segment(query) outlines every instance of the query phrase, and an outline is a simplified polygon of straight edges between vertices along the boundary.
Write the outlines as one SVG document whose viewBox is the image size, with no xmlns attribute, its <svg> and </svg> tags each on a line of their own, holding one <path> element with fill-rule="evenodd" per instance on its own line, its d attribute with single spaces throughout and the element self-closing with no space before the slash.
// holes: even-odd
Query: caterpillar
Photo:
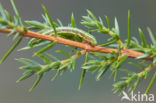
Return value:
<svg viewBox="0 0 156 103">
<path fill-rule="evenodd" d="M 65 38 L 80 41 L 78 42 L 83 42 L 83 41 L 93 46 L 96 46 L 97 45 L 97 41 L 96 41 L 95 37 L 88 33 L 82 30 L 76 28 L 70 27 L 59 27 L 55 28 L 57 33 L 56 36 L 64 37 Z M 50 35 L 55 35 L 55 34 L 54 30 L 49 31 L 50 33 Z"/>
</svg>

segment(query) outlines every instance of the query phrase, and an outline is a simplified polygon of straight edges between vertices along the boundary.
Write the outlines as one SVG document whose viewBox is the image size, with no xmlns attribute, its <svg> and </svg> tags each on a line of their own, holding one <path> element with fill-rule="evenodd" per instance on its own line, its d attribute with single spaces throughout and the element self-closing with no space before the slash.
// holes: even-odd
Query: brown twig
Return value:
<svg viewBox="0 0 156 103">
<path fill-rule="evenodd" d="M 117 52 L 119 51 L 117 49 L 107 48 L 96 46 L 94 46 L 94 47 L 88 44 L 84 43 L 82 43 L 66 39 L 59 37 L 51 36 L 47 35 L 43 35 L 32 31 L 28 31 L 26 32 L 28 33 L 24 34 L 21 33 L 22 36 L 24 36 L 32 38 L 36 38 L 44 40 L 55 41 L 56 39 L 58 43 L 71 46 L 77 47 L 83 49 L 88 51 L 86 52 L 93 52 L 108 53 L 112 53 L 112 51 Z M 132 58 L 136 58 L 140 56 L 144 55 L 144 53 L 139 52 L 128 49 L 121 50 L 122 53 L 126 53 L 128 57 Z M 11 29 L 0 29 L 0 32 L 5 33 L 10 33 L 11 31 Z M 154 59 L 150 57 L 146 57 L 148 58 L 145 58 L 145 60 L 149 60 L 151 61 Z"/>
</svg>

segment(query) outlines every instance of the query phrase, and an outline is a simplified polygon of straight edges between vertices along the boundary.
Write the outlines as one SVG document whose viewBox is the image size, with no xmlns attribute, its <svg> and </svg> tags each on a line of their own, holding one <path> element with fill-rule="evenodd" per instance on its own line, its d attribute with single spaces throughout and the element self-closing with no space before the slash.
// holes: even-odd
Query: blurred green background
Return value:
<svg viewBox="0 0 156 103">
<path fill-rule="evenodd" d="M 111 92 L 113 80 L 109 78 L 109 72 L 105 75 L 103 79 L 97 82 L 96 83 L 95 76 L 90 73 L 87 73 L 85 80 L 82 86 L 81 90 L 77 90 L 81 73 L 81 68 L 78 68 L 82 65 L 84 57 L 78 60 L 76 71 L 72 72 L 73 73 L 67 72 L 63 76 L 59 77 L 54 81 L 50 82 L 51 77 L 55 74 L 50 72 L 45 75 L 37 87 L 33 91 L 29 93 L 28 90 L 32 85 L 35 79 L 35 75 L 30 79 L 24 81 L 20 83 L 16 83 L 16 81 L 21 75 L 23 71 L 17 68 L 22 65 L 13 59 L 15 58 L 24 57 L 29 58 L 34 51 L 30 50 L 31 51 L 18 52 L 14 52 L 7 60 L 7 61 L 0 65 L 0 103 L 115 103 L 121 103 L 120 96 L 116 95 Z M 62 21 L 65 26 L 70 22 L 70 17 L 72 12 L 75 14 L 76 20 L 79 28 L 83 28 L 80 24 L 81 16 L 86 15 L 86 9 L 91 10 L 96 16 L 100 16 L 104 18 L 105 14 L 109 17 L 112 24 L 114 21 L 114 17 L 118 18 L 121 34 L 121 39 L 124 40 L 127 36 L 127 14 L 129 9 L 131 11 L 132 23 L 132 32 L 133 36 L 139 37 L 137 29 L 138 27 L 142 28 L 145 34 L 147 34 L 146 28 L 147 26 L 151 27 L 152 31 L 156 34 L 156 12 L 155 14 L 156 6 L 156 0 L 14 0 L 20 13 L 23 20 L 38 20 L 42 21 L 41 15 L 43 12 L 41 5 L 45 5 L 55 21 L 58 17 Z M 5 35 L 1 34 L 0 37 L 0 59 L 7 50 L 8 50 L 12 43 L 11 39 L 7 38 Z M 2 4 L 7 10 L 13 14 L 13 11 L 9 0 L 0 0 Z M 137 91 L 141 91 L 143 93 L 149 82 L 148 80 L 141 83 Z M 99 35 L 94 36 L 101 42 L 106 40 Z M 64 46 L 60 45 L 49 52 L 53 52 L 56 49 L 65 49 Z M 132 66 L 124 65 L 123 68 L 130 69 L 136 69 Z M 156 94 L 155 90 L 156 86 L 155 84 L 150 93 Z M 22 44 L 18 48 L 18 49 L 26 44 L 27 40 L 25 39 Z M 146 36 L 150 43 L 148 35 Z M 61 58 L 62 56 L 57 55 Z"/>
</svg>

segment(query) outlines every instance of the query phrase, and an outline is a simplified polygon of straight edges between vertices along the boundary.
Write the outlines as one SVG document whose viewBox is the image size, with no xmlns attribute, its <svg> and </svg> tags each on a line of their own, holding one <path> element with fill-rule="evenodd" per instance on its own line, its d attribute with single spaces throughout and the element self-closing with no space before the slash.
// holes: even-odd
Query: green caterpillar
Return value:
<svg viewBox="0 0 156 103">
<path fill-rule="evenodd" d="M 93 46 L 96 46 L 97 45 L 97 41 L 96 40 L 92 35 L 82 30 L 76 28 L 70 27 L 59 27 L 55 28 L 56 30 L 56 35 L 53 29 L 48 30 L 42 34 L 47 35 L 53 35 L 61 37 L 72 40 L 75 40 L 79 42 L 85 42 Z M 42 42 L 44 42 L 44 40 L 38 40 L 35 38 L 34 38 L 30 40 L 28 44 L 30 45 L 28 46 L 34 46 L 32 45 L 38 44 Z"/>
<path fill-rule="evenodd" d="M 82 30 L 76 28 L 70 27 L 58 27 L 56 28 L 55 28 L 57 33 L 56 36 L 58 36 L 73 40 L 78 40 L 76 41 L 83 42 L 84 41 L 89 44 L 93 46 L 96 46 L 97 45 L 97 41 L 96 41 L 95 37 L 88 33 Z M 54 30 L 52 30 L 48 32 L 52 35 L 56 35 L 55 34 Z"/>
</svg>

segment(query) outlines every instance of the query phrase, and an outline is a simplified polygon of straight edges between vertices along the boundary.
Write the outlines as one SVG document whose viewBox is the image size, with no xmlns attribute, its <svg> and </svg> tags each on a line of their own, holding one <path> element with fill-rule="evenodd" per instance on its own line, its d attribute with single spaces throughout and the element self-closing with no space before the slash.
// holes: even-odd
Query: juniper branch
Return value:
<svg viewBox="0 0 156 103">
<path fill-rule="evenodd" d="M 121 77 L 121 79 L 126 79 L 113 84 L 114 88 L 114 93 L 121 92 L 129 88 L 133 93 L 144 76 L 145 80 L 148 76 L 150 71 L 156 67 L 156 39 L 149 27 L 147 29 L 152 42 L 153 43 L 149 45 L 146 41 L 146 39 L 141 29 L 138 29 L 140 35 L 141 41 L 141 45 L 135 37 L 131 37 L 131 27 L 130 10 L 128 13 L 128 39 L 124 43 L 120 38 L 120 31 L 118 22 L 116 17 L 114 23 L 114 28 L 110 23 L 109 19 L 106 15 L 107 27 L 103 24 L 103 21 L 101 17 L 97 18 L 91 11 L 87 10 L 88 16 L 83 16 L 83 19 L 81 23 L 83 26 L 87 27 L 89 33 L 82 30 L 76 27 L 76 24 L 73 12 L 71 18 L 71 23 L 67 26 L 63 25 L 59 19 L 58 24 L 52 20 L 49 13 L 43 5 L 44 12 L 45 10 L 45 15 L 42 15 L 44 22 L 42 23 L 36 20 L 30 21 L 25 21 L 29 26 L 28 27 L 24 26 L 21 18 L 13 0 L 11 0 L 12 5 L 15 13 L 14 20 L 12 17 L 0 4 L 0 33 L 7 33 L 9 37 L 14 36 L 13 39 L 14 40 L 19 37 L 20 38 L 7 53 L 1 61 L 2 63 L 17 46 L 21 41 L 23 37 L 27 37 L 31 38 L 26 47 L 19 50 L 26 50 L 35 48 L 45 46 L 34 54 L 32 55 L 38 57 L 42 59 L 45 64 L 41 64 L 36 61 L 30 59 L 22 58 L 16 60 L 26 65 L 19 68 L 25 70 L 22 76 L 17 82 L 22 81 L 30 77 L 35 74 L 38 76 L 36 81 L 30 91 L 35 88 L 45 73 L 51 70 L 57 70 L 56 75 L 51 79 L 53 80 L 60 74 L 62 74 L 68 70 L 72 71 L 75 67 L 77 59 L 85 54 L 85 63 L 81 66 L 82 70 L 82 73 L 80 81 L 79 88 L 80 89 L 86 73 L 92 71 L 93 73 L 97 73 L 96 80 L 100 80 L 102 78 L 106 71 L 110 70 L 115 82 L 117 78 L 118 71 L 126 72 L 129 75 L 126 77 Z M 62 50 L 55 51 L 58 53 L 60 53 L 68 57 L 68 58 L 64 60 L 60 60 L 51 54 L 45 54 L 45 52 L 53 47 L 53 46 L 58 43 L 62 44 L 68 47 L 71 53 L 66 52 Z M 132 62 L 128 63 L 141 68 L 141 72 L 137 73 L 126 69 L 122 69 L 121 66 L 126 63 L 128 58 L 133 58 L 137 60 L 139 59 L 143 61 L 150 61 L 150 63 L 145 63 L 146 67 L 136 63 Z M 96 32 L 102 34 L 106 34 L 112 36 L 107 40 L 109 42 L 98 45 L 95 37 L 90 34 Z M 146 95 L 148 93 L 154 83 L 156 79 L 155 73 L 146 91 Z M 76 53 L 73 56 L 72 53 Z M 32 30 L 36 30 L 35 32 Z"/>
<path fill-rule="evenodd" d="M 94 47 L 89 45 L 85 43 L 81 43 L 79 42 L 73 41 L 59 37 L 51 36 L 47 35 L 43 35 L 32 31 L 27 31 L 27 33 L 23 34 L 22 32 L 21 36 L 23 36 L 27 37 L 40 39 L 45 40 L 53 41 L 57 40 L 58 43 L 71 46 L 77 47 L 83 49 L 88 51 L 86 52 L 95 52 L 108 53 L 112 53 L 114 50 L 114 52 L 118 52 L 118 50 L 116 49 L 111 48 L 107 48 L 96 46 Z M 132 58 L 136 58 L 141 56 L 145 54 L 140 52 L 139 52 L 131 50 L 132 49 L 125 49 L 120 51 L 123 51 L 121 52 Z M 5 33 L 9 33 L 13 30 L 9 29 L 0 29 L 0 32 Z M 143 59 L 148 60 L 152 61 L 154 59 L 150 57 L 147 57 Z"/>
</svg>

